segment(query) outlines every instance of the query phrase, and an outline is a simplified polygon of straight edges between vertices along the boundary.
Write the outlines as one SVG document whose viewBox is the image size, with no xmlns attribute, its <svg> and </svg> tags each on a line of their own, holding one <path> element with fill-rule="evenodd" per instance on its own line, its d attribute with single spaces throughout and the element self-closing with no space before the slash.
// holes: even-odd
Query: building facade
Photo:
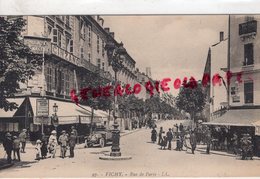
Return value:
<svg viewBox="0 0 260 179">
<path fill-rule="evenodd" d="M 16 94 L 16 98 L 10 100 L 18 103 L 19 107 L 17 111 L 7 112 L 1 111 L 1 119 L 0 126 L 1 132 L 9 131 L 17 132 L 24 128 L 29 129 L 29 131 L 34 132 L 41 130 L 39 125 L 43 120 L 44 116 L 39 116 L 38 101 L 43 98 L 48 100 L 47 109 L 48 107 L 48 116 L 45 121 L 44 125 L 50 125 L 50 116 L 54 113 L 52 108 L 55 103 L 60 107 L 57 113 L 60 125 L 77 125 L 79 129 L 81 124 L 89 124 L 90 120 L 91 108 L 84 105 L 85 111 L 73 104 L 70 98 L 70 92 L 73 88 L 78 92 L 83 88 L 91 86 L 102 86 L 114 83 L 114 72 L 108 62 L 107 54 L 105 48 L 108 38 L 112 38 L 117 47 L 119 44 L 114 38 L 114 32 L 110 32 L 110 28 L 103 28 L 104 20 L 99 16 L 50 16 L 22 16 L 26 21 L 26 25 L 22 34 L 24 39 L 24 43 L 30 47 L 33 52 L 42 56 L 43 60 L 42 68 L 29 80 L 24 84 L 20 84 L 20 92 Z M 123 62 L 123 67 L 118 75 L 118 79 L 122 85 L 129 84 L 132 86 L 138 82 L 135 70 L 136 61 L 127 53 L 124 57 Z M 108 115 L 105 111 L 95 110 L 95 119 L 107 119 Z M 18 119 L 11 123 L 9 119 Z M 51 129 L 47 131 L 41 131 L 49 133 Z M 6 17 L 10 19 L 16 17 Z"/>
</svg>

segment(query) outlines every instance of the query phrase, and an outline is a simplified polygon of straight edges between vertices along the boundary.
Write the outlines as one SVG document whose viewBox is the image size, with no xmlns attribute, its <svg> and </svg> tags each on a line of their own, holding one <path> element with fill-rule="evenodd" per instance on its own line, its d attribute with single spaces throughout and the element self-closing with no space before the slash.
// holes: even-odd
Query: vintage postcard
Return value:
<svg viewBox="0 0 260 179">
<path fill-rule="evenodd" d="M 260 35 L 260 14 L 215 14 L 209 15 L 185 14 L 130 14 L 126 15 L 118 14 L 65 14 L 9 14 L 3 13 L 0 17 L 0 177 L 14 178 L 83 177 L 91 178 L 210 177 L 260 177 L 260 95 Z"/>
</svg>

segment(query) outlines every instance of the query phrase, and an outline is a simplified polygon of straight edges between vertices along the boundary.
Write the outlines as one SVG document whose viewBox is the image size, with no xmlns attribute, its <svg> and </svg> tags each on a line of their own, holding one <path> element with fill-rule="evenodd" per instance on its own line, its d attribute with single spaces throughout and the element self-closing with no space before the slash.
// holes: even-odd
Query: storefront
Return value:
<svg viewBox="0 0 260 179">
<path fill-rule="evenodd" d="M 58 134 L 63 130 L 70 132 L 73 125 L 78 131 L 78 135 L 83 137 L 90 132 L 90 126 L 91 122 L 94 124 L 98 123 L 103 125 L 107 125 L 108 115 L 105 111 L 95 110 L 94 113 L 93 122 L 91 119 L 91 108 L 87 106 L 77 105 L 69 101 L 55 99 L 49 98 L 45 99 L 46 103 L 46 106 L 40 106 L 39 101 L 43 100 L 43 98 L 35 97 L 24 97 L 22 98 L 15 98 L 9 99 L 9 102 L 14 102 L 18 104 L 18 108 L 12 111 L 8 111 L 0 110 L 0 135 L 2 140 L 5 133 L 10 132 L 14 135 L 18 135 L 23 128 L 27 129 L 30 140 L 36 140 L 40 137 L 43 131 L 48 136 L 55 128 L 51 123 L 52 116 L 57 115 L 58 119 L 57 127 L 56 127 Z M 39 111 L 44 109 L 46 113 L 43 117 Z M 54 112 L 53 106 L 56 105 L 58 111 Z"/>
<path fill-rule="evenodd" d="M 242 135 L 246 133 L 250 134 L 251 138 L 252 136 L 252 141 L 254 145 L 254 153 L 259 156 L 260 143 L 259 138 L 259 132 L 257 132 L 258 127 L 256 129 L 256 126 L 260 126 L 260 109 L 234 109 L 227 111 L 224 115 L 212 121 L 203 123 L 203 124 L 207 125 L 213 129 L 212 134 L 213 140 L 219 141 L 217 142 L 220 143 L 219 140 L 225 141 L 226 140 L 224 148 L 229 149 L 230 148 L 231 140 L 235 132 L 237 134 L 239 139 L 241 139 Z M 223 149 L 222 146 L 221 149 Z"/>
</svg>

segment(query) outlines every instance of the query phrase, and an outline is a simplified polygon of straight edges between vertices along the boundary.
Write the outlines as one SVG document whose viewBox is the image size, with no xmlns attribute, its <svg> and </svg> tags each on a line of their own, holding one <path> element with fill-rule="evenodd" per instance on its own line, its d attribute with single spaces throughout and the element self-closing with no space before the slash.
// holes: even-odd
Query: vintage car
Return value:
<svg viewBox="0 0 260 179">
<path fill-rule="evenodd" d="M 106 146 L 109 142 L 112 142 L 112 134 L 111 130 L 107 129 L 103 126 L 100 126 L 96 128 L 95 131 L 91 132 L 93 133 L 85 137 L 85 148 L 95 146 L 100 146 L 102 148 Z"/>
</svg>

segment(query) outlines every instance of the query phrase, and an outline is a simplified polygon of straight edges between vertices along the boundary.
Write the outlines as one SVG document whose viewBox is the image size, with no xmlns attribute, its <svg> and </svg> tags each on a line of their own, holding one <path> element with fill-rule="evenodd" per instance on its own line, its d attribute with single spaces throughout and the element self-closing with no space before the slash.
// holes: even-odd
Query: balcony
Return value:
<svg viewBox="0 0 260 179">
<path fill-rule="evenodd" d="M 241 36 L 251 34 L 256 34 L 257 32 L 257 21 L 255 20 L 251 20 L 253 21 L 244 22 L 246 23 L 239 24 L 239 35 Z"/>
</svg>

